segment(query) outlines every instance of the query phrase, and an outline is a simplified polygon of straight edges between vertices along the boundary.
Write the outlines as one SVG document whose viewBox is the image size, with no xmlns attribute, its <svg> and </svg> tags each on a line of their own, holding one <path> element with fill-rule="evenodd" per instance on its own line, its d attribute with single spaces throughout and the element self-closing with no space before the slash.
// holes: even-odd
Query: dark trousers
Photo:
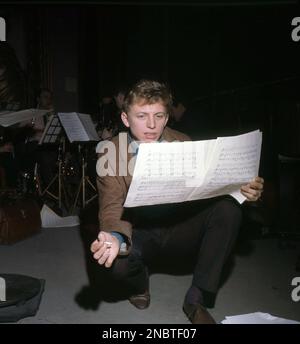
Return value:
<svg viewBox="0 0 300 344">
<path fill-rule="evenodd" d="M 212 201 L 190 202 L 187 203 L 190 210 L 196 207 L 193 211 L 188 211 L 187 216 L 171 227 L 151 228 L 136 228 L 133 230 L 132 243 L 132 248 L 129 255 L 125 257 L 118 257 L 108 271 L 113 279 L 124 282 L 129 287 L 133 294 L 143 293 L 148 287 L 148 283 L 147 268 L 152 264 L 156 264 L 160 261 L 167 262 L 174 265 L 192 261 L 194 268 L 192 284 L 203 290 L 216 294 L 219 285 L 222 269 L 226 260 L 232 249 L 240 227 L 242 218 L 240 206 L 232 198 L 218 198 Z"/>
</svg>

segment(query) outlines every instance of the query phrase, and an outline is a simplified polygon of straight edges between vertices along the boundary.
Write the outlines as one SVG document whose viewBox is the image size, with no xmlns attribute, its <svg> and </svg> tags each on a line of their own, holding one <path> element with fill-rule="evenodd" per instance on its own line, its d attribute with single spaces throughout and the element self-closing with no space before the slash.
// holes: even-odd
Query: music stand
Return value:
<svg viewBox="0 0 300 344">
<path fill-rule="evenodd" d="M 54 144 L 59 142 L 58 155 L 57 159 L 58 163 L 58 169 L 56 174 L 45 188 L 46 189 L 42 190 L 40 179 L 37 172 L 37 164 L 35 170 L 35 177 L 37 184 L 38 191 L 40 196 L 44 196 L 46 194 L 56 201 L 58 201 L 58 207 L 62 210 L 63 199 L 65 205 L 68 211 L 70 204 L 69 199 L 66 191 L 63 171 L 64 167 L 65 142 L 65 138 L 62 134 L 62 126 L 59 119 L 57 115 L 52 115 L 49 119 L 47 123 L 42 136 L 39 142 L 39 145 L 46 144 Z M 57 181 L 57 192 L 53 191 L 52 187 Z"/>
<path fill-rule="evenodd" d="M 90 202 L 97 197 L 97 189 L 90 179 L 88 175 L 86 170 L 87 166 L 86 158 L 87 154 L 87 147 L 89 143 L 94 143 L 100 140 L 90 116 L 91 115 L 86 114 L 82 114 L 73 112 L 71 113 L 59 113 L 58 116 L 69 140 L 71 142 L 78 144 L 78 151 L 80 156 L 81 170 L 81 178 L 77 192 L 74 201 L 72 208 L 71 213 L 74 213 L 77 204 L 80 206 L 80 194 L 82 194 L 81 203 L 83 209 Z M 87 198 L 87 190 L 88 186 L 92 189 L 93 195 L 89 198 Z"/>
<path fill-rule="evenodd" d="M 60 135 L 62 131 L 62 127 L 59 120 L 58 116 L 54 114 L 55 115 L 51 115 L 46 125 L 42 136 L 39 142 L 39 146 L 40 145 L 44 143 L 57 143 Z"/>
<path fill-rule="evenodd" d="M 78 143 L 78 151 L 80 156 L 81 168 L 81 178 L 77 192 L 75 198 L 72 208 L 71 214 L 74 213 L 77 203 L 79 206 L 79 197 L 81 192 L 82 194 L 82 202 L 81 204 L 83 209 L 89 203 L 97 197 L 97 189 L 90 179 L 89 175 L 88 177 L 86 170 L 87 166 L 86 156 L 87 158 L 87 145 L 83 146 L 83 144 L 82 143 Z M 88 185 L 94 192 L 94 194 L 89 198 L 87 198 L 87 189 Z"/>
</svg>

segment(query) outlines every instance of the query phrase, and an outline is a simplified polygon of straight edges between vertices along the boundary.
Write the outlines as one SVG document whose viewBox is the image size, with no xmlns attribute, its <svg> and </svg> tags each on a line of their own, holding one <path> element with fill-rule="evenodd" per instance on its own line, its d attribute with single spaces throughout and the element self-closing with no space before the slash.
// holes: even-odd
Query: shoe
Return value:
<svg viewBox="0 0 300 344">
<path fill-rule="evenodd" d="M 146 292 L 142 294 L 133 295 L 128 298 L 129 302 L 137 308 L 140 309 L 145 309 L 149 307 L 150 303 L 150 294 L 148 290 L 146 290 Z"/>
<path fill-rule="evenodd" d="M 190 304 L 186 302 L 184 302 L 183 309 L 184 312 L 187 316 L 193 325 L 194 324 L 216 324 L 215 320 L 213 318 L 207 310 L 207 309 L 200 304 Z"/>
</svg>

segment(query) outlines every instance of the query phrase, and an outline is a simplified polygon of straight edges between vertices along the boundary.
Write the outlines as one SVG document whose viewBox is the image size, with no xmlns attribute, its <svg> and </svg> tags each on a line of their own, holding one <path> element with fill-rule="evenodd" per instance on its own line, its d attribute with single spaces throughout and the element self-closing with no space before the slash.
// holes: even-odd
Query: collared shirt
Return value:
<svg viewBox="0 0 300 344">
<path fill-rule="evenodd" d="M 128 142 L 132 149 L 132 152 L 135 152 L 131 154 L 134 156 L 136 156 L 138 154 L 139 146 L 143 142 L 135 140 L 132 136 L 130 132 L 128 132 Z M 164 139 L 163 141 L 162 134 L 160 138 L 158 141 L 154 141 L 157 142 L 162 142 L 166 141 Z"/>
</svg>

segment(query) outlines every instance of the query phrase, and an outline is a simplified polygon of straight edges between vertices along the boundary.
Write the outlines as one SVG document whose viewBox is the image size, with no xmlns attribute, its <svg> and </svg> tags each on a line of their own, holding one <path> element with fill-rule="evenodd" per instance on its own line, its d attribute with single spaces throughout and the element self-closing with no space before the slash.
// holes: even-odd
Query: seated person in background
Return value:
<svg viewBox="0 0 300 344">
<path fill-rule="evenodd" d="M 124 130 L 125 128 L 122 121 L 120 116 L 124 99 L 126 92 L 126 86 L 121 84 L 116 86 L 113 92 L 113 97 L 103 97 L 100 106 L 100 121 L 97 126 L 97 130 L 99 135 L 103 140 L 111 138 L 119 133 L 119 132 Z"/>
<path fill-rule="evenodd" d="M 7 127 L 4 132 L 0 127 L 0 131 L 3 132 L 0 136 L 0 167 L 3 169 L 1 175 L 0 187 L 17 188 L 17 183 L 19 168 L 17 161 L 15 157 L 14 147 L 10 133 L 10 131 Z"/>
<path fill-rule="evenodd" d="M 186 104 L 187 102 L 178 98 L 177 100 L 176 97 L 173 101 L 172 110 L 170 116 L 168 125 L 173 129 L 181 131 L 181 129 L 182 123 L 186 114 L 187 108 L 186 109 L 187 105 Z"/>
<path fill-rule="evenodd" d="M 131 208 L 124 208 L 123 206 L 132 178 L 128 170 L 126 177 L 118 171 L 124 161 L 129 162 L 136 153 L 128 153 L 127 144 L 134 143 L 138 149 L 139 142 L 182 141 L 190 140 L 187 136 L 166 126 L 172 107 L 172 96 L 166 85 L 157 81 L 141 80 L 127 94 L 123 104 L 122 121 L 129 130 L 125 144 L 125 149 L 119 145 L 120 134 L 111 140 L 116 148 L 117 162 L 109 162 L 110 174 L 105 176 L 101 167 L 101 155 L 97 163 L 97 182 L 99 194 L 99 217 L 100 229 L 98 237 L 91 245 L 91 252 L 100 269 L 104 269 L 117 284 L 124 283 L 130 292 L 129 302 L 139 309 L 148 308 L 150 301 L 148 268 L 154 263 L 168 263 L 172 266 L 192 262 L 194 269 L 192 282 L 187 291 L 183 304 L 183 310 L 192 323 L 216 323 L 206 308 L 208 293 L 217 294 L 223 266 L 234 245 L 242 220 L 240 205 L 230 196 L 198 201 Z M 241 192 L 250 202 L 260 199 L 263 187 L 263 179 L 258 177 L 241 188 Z"/>
<path fill-rule="evenodd" d="M 49 170 L 49 163 L 50 155 L 46 152 L 41 150 L 38 144 L 43 134 L 48 118 L 48 114 L 44 115 L 46 116 L 34 117 L 29 121 L 21 122 L 20 127 L 24 128 L 25 136 L 25 142 L 19 143 L 17 151 L 20 161 L 21 169 L 24 171 L 29 172 L 30 175 L 33 176 L 34 167 L 36 163 L 40 163 L 41 173 L 43 176 L 48 174 Z M 37 103 L 36 109 L 49 110 L 49 113 L 51 113 L 53 109 L 53 97 L 52 93 L 49 89 L 45 88 L 41 88 L 36 99 Z"/>
<path fill-rule="evenodd" d="M 31 128 L 30 133 L 27 138 L 27 142 L 39 142 L 42 136 L 47 120 L 44 115 L 39 117 L 33 117 L 31 121 L 22 122 L 21 126 L 24 127 L 24 126 L 29 128 L 30 130 Z M 52 109 L 53 111 L 53 97 L 52 93 L 49 89 L 45 88 L 41 88 L 36 99 L 37 103 L 36 109 L 47 110 L 51 111 Z"/>
</svg>

